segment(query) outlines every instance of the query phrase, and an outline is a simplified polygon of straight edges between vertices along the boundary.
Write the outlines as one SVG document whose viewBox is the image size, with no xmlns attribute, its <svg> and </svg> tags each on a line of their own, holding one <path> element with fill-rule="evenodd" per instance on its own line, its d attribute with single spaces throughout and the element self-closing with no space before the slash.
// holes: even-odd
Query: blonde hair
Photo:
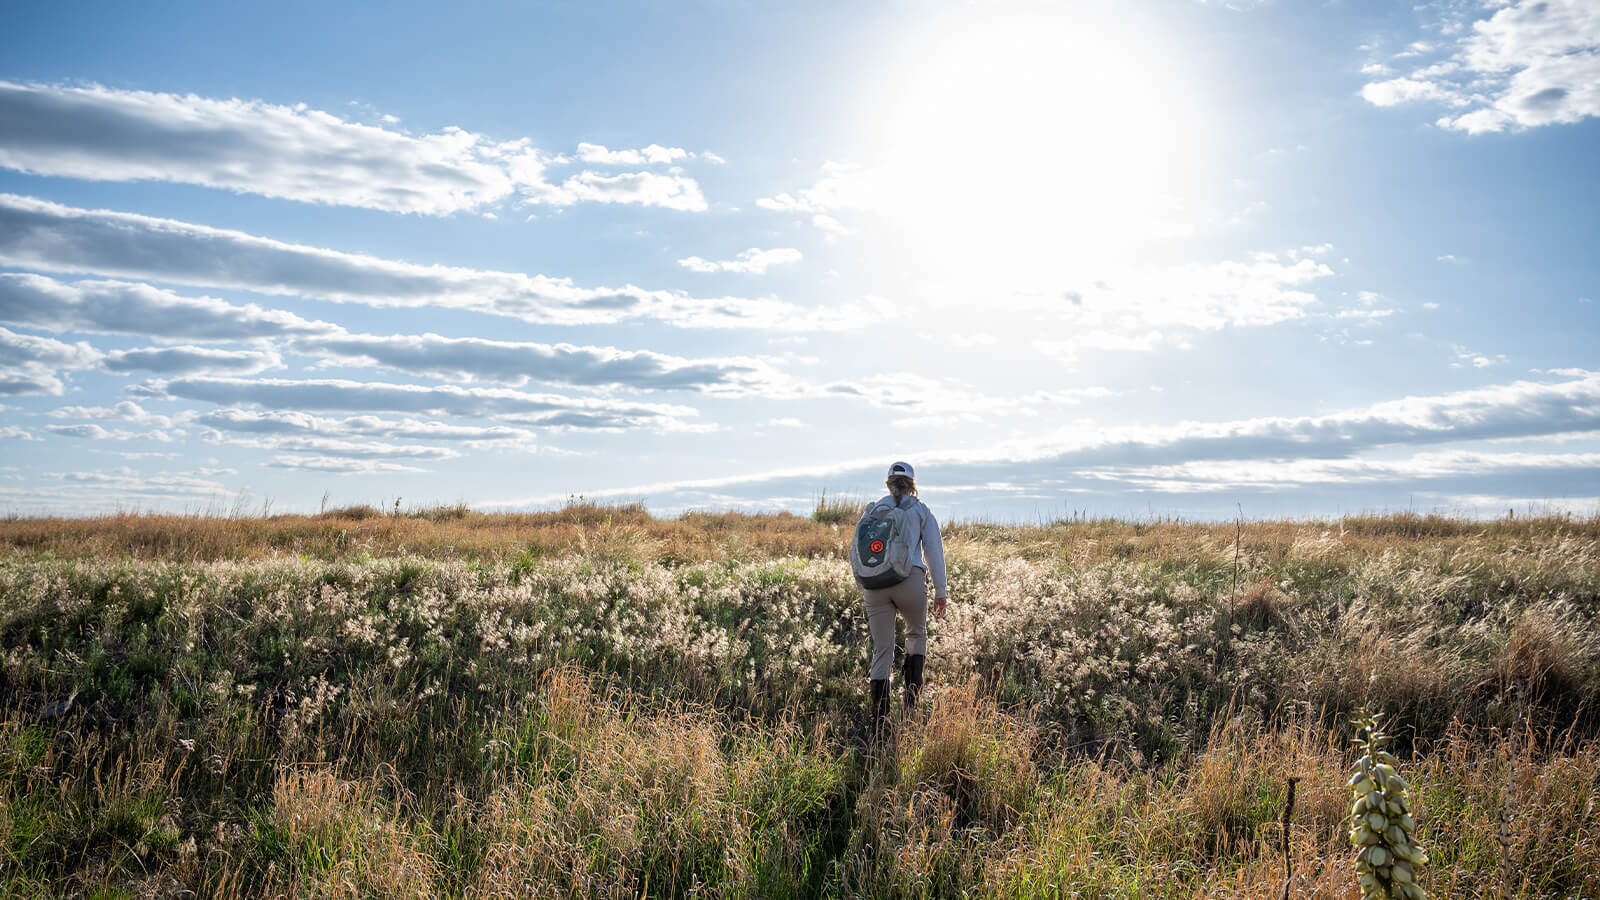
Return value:
<svg viewBox="0 0 1600 900">
<path fill-rule="evenodd" d="M 886 479 L 886 485 L 891 493 L 897 500 L 907 494 L 918 496 L 915 480 L 910 477 L 902 475 L 896 475 Z"/>
</svg>

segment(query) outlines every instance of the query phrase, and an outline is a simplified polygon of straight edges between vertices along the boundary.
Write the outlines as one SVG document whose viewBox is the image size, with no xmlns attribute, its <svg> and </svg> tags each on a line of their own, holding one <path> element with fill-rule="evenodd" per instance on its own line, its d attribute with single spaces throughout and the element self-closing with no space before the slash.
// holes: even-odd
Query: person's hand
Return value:
<svg viewBox="0 0 1600 900">
<path fill-rule="evenodd" d="M 948 596 L 939 596 L 934 598 L 932 605 L 932 611 L 935 616 L 942 616 L 946 611 Z"/>
</svg>

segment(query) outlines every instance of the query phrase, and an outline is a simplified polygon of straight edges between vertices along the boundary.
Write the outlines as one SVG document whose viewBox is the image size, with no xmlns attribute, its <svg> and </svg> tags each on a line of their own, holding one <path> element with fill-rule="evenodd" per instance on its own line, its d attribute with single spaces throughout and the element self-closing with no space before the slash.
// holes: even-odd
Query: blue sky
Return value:
<svg viewBox="0 0 1600 900">
<path fill-rule="evenodd" d="M 326 502 L 541 509 L 575 496 L 644 502 L 652 509 L 808 509 L 819 495 L 875 495 L 890 460 L 914 461 L 925 499 L 946 517 L 1033 520 L 1063 515 L 1308 516 L 1400 508 L 1463 514 L 1600 509 L 1600 253 L 1600 1 L 1419 3 L 707 3 L 390 4 L 373 7 L 11 3 L 0 16 L 0 502 L 17 515 L 148 509 L 313 511 Z"/>
</svg>

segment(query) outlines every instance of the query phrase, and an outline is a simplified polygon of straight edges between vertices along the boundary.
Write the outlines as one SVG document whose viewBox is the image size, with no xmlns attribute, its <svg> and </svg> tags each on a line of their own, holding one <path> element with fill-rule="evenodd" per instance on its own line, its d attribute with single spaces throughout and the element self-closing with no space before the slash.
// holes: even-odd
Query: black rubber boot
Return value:
<svg viewBox="0 0 1600 900">
<path fill-rule="evenodd" d="M 925 655 L 920 654 L 906 656 L 902 671 L 902 678 L 904 686 L 904 698 L 905 706 L 909 709 L 915 707 L 922 689 L 924 678 Z"/>
<path fill-rule="evenodd" d="M 890 708 L 890 691 L 888 679 L 872 679 L 871 684 L 872 716 L 872 733 L 874 740 L 882 736 L 886 730 L 888 716 Z"/>
</svg>

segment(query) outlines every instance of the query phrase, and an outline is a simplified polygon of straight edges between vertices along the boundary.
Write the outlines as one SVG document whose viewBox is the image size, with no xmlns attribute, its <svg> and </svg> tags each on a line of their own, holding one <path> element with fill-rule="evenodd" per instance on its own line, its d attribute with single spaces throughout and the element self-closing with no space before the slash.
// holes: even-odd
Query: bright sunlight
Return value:
<svg viewBox="0 0 1600 900">
<path fill-rule="evenodd" d="M 873 174 L 873 205 L 893 222 L 917 266 L 932 266 L 944 277 L 989 279 L 1000 266 L 1017 285 L 1058 277 L 1063 270 L 1124 262 L 1139 243 L 1186 232 L 1176 206 L 1188 160 L 1186 116 L 1175 103 L 1174 89 L 1150 40 L 1105 23 L 1036 12 L 998 17 L 972 15 L 943 23 L 911 42 L 891 79 L 868 111 L 880 166 Z"/>
</svg>

